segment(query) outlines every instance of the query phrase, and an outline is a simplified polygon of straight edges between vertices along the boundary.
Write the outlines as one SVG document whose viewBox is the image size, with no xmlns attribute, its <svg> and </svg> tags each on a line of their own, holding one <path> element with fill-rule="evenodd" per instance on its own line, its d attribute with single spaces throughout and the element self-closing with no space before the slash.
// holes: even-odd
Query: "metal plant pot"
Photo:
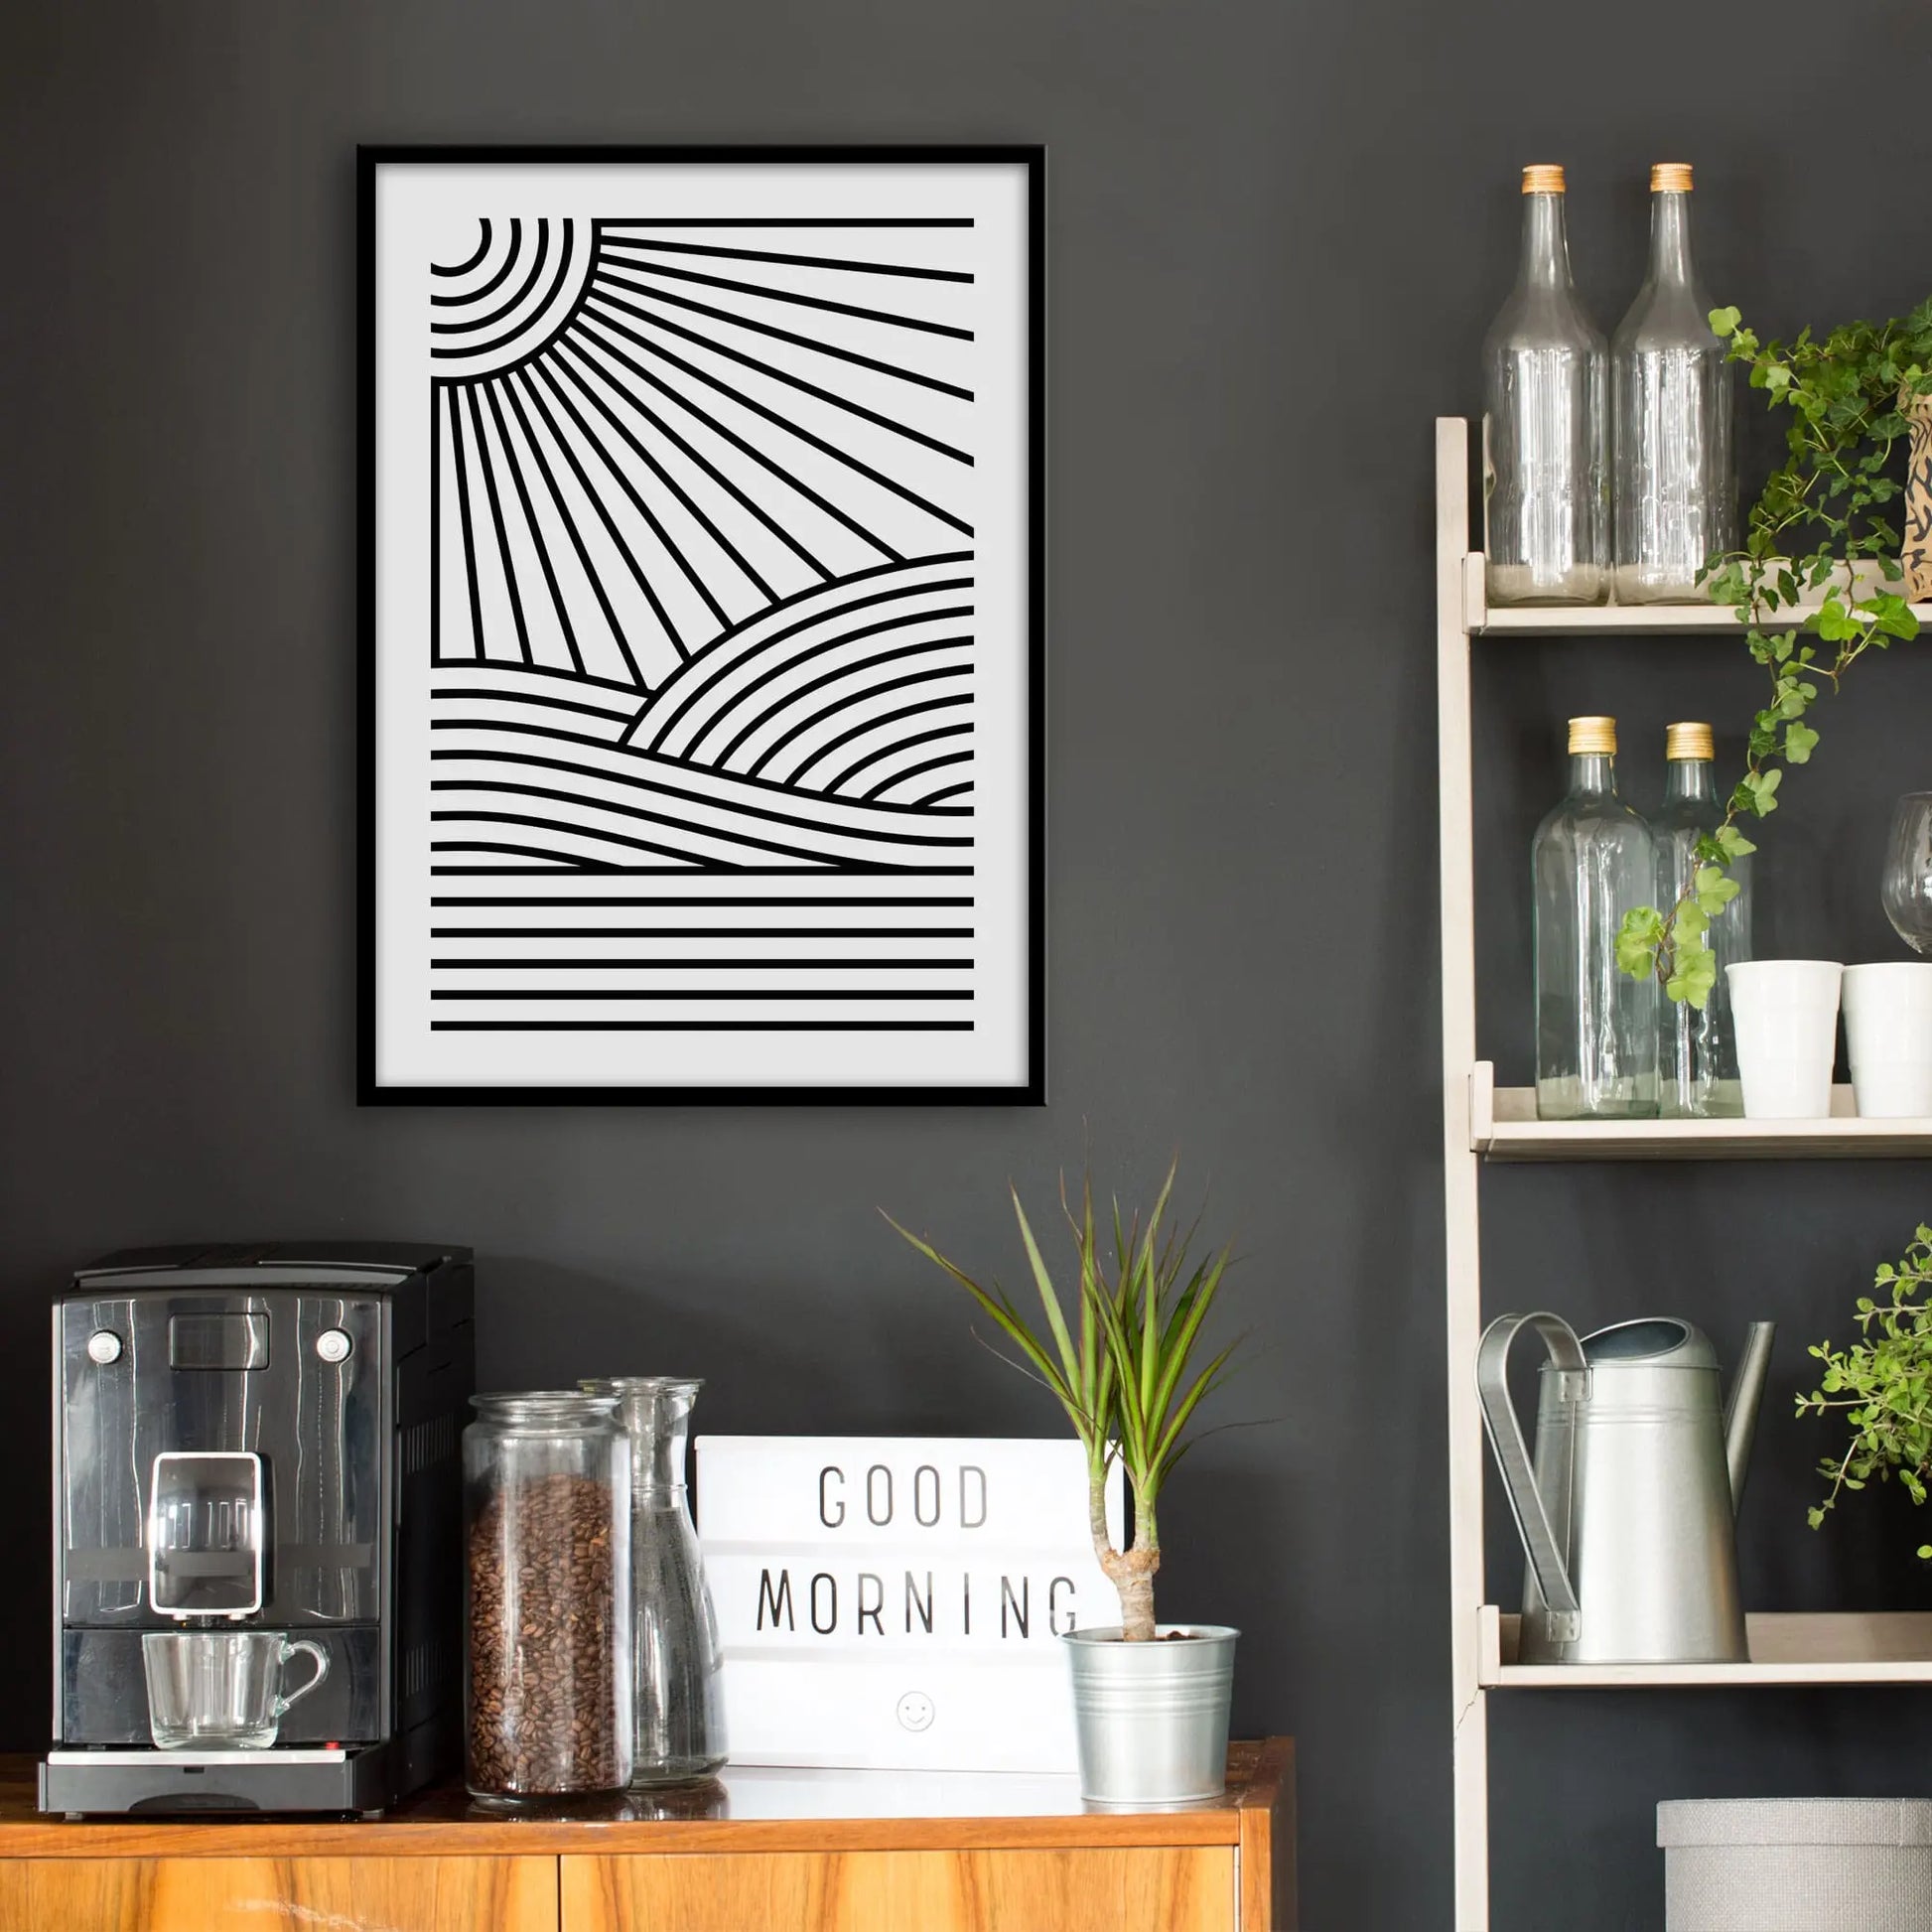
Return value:
<svg viewBox="0 0 1932 1932">
<path fill-rule="evenodd" d="M 1119 1626 L 1076 1630 L 1063 1637 L 1071 1668 L 1082 1797 L 1095 1804 L 1139 1807 L 1209 1802 L 1223 1794 L 1236 1629 L 1220 1625 L 1163 1625 L 1155 1642 L 1124 1643 Z M 1187 1640 L 1161 1641 L 1177 1629 Z"/>
</svg>

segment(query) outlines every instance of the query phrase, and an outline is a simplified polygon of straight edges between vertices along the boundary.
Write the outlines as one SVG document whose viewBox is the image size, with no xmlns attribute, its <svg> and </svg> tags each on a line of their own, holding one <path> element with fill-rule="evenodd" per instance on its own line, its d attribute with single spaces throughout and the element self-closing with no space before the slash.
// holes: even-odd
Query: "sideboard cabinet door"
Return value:
<svg viewBox="0 0 1932 1932">
<path fill-rule="evenodd" d="M 0 1928 L 78 1932 L 312 1932 L 320 1926 L 332 1932 L 557 1932 L 557 1861 L 552 1858 L 432 1857 L 269 1860 L 192 1857 L 169 1859 L 12 1859 L 0 1863 Z"/>
<path fill-rule="evenodd" d="M 1235 1932 L 1235 1862 L 1232 1848 L 1124 1848 L 1010 1851 L 918 1851 L 597 1857 L 565 1856 L 561 1861 L 562 1932 L 746 1932 L 746 1928 L 784 1928 L 786 1932 Z"/>
</svg>

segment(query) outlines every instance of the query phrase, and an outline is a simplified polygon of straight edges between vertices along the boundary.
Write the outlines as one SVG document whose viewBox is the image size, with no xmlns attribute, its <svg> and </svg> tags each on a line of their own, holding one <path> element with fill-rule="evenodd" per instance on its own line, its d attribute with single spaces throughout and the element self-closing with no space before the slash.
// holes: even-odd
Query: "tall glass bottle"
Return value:
<svg viewBox="0 0 1932 1932">
<path fill-rule="evenodd" d="M 702 1381 L 675 1377 L 620 1377 L 584 1382 L 586 1391 L 617 1399 L 630 1453 L 630 1683 L 634 1705 L 629 1775 L 632 1786 L 656 1786 L 709 1777 L 727 1761 L 720 1635 L 688 1504 L 685 1474 L 689 1417 Z"/>
<path fill-rule="evenodd" d="M 1611 352 L 1614 465 L 1614 593 L 1618 603 L 1703 602 L 1698 574 L 1712 556 L 1734 548 L 1736 504 L 1731 383 L 1725 345 L 1708 323 L 1711 304 L 1694 268 L 1690 230 L 1692 169 L 1685 164 L 1658 164 L 1652 169 L 1650 261 L 1646 280 L 1614 336 Z"/>
<path fill-rule="evenodd" d="M 1484 341 L 1484 519 L 1488 598 L 1493 602 L 1601 603 L 1606 595 L 1609 555 L 1607 362 L 1604 339 L 1583 308 L 1572 282 L 1565 222 L 1564 170 L 1541 164 L 1523 170 L 1523 248 L 1518 280 Z"/>
<path fill-rule="evenodd" d="M 1740 892 L 1712 922 L 1707 937 L 1717 957 L 1718 978 L 1702 1012 L 1685 1003 L 1663 1002 L 1660 1112 L 1668 1118 L 1739 1117 L 1743 1110 L 1725 967 L 1751 959 L 1750 859 L 1736 859 L 1728 869 Z M 1706 723 L 1679 723 L 1667 727 L 1665 799 L 1651 823 L 1658 868 L 1657 904 L 1667 915 L 1689 890 L 1697 867 L 1696 846 L 1724 818 L 1714 781 L 1712 728 Z"/>
<path fill-rule="evenodd" d="M 1654 842 L 1642 818 L 1618 798 L 1614 781 L 1615 720 L 1585 716 L 1569 721 L 1570 785 L 1566 796 L 1538 827 L 1533 846 L 1538 1117 L 1545 1120 L 1647 1118 L 1658 1112 L 1658 991 L 1653 978 L 1631 978 L 1616 967 L 1615 940 L 1624 913 L 1652 901 L 1656 885 Z"/>
</svg>

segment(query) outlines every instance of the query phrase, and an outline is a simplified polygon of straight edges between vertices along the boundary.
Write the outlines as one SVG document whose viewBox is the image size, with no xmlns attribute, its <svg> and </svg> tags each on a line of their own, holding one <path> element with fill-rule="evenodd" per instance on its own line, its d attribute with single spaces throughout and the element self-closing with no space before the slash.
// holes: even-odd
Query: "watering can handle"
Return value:
<svg viewBox="0 0 1932 1932">
<path fill-rule="evenodd" d="M 1560 1371 L 1574 1372 L 1582 1382 L 1588 1368 L 1574 1330 L 1562 1318 L 1548 1312 L 1501 1315 L 1486 1327 L 1479 1345 L 1475 1376 L 1486 1429 L 1500 1469 L 1513 1516 L 1544 1602 L 1552 1612 L 1576 1616 L 1581 1609 L 1565 1561 L 1570 1473 L 1567 1466 L 1559 1472 L 1564 1503 L 1565 1535 L 1561 1539 L 1552 1524 L 1508 1390 L 1506 1372 L 1509 1348 L 1522 1327 L 1533 1326 L 1544 1342 L 1552 1362 Z M 1562 1436 L 1567 1449 L 1572 1439 L 1570 1431 Z"/>
</svg>

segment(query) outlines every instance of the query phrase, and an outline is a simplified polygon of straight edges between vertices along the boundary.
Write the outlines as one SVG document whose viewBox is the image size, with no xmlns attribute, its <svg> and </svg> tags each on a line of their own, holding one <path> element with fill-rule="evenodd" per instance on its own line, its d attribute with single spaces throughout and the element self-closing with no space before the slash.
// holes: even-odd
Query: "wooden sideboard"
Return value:
<svg viewBox="0 0 1932 1932">
<path fill-rule="evenodd" d="M 34 1760 L 0 1757 L 0 1932 L 1275 1932 L 1296 1927 L 1293 1741 L 1273 1739 L 1231 1746 L 1227 1793 L 1214 1805 L 1169 1812 L 1123 1813 L 1084 1810 L 1070 1778 L 731 1769 L 712 1786 L 586 1807 L 568 1817 L 507 1818 L 475 1810 L 460 1789 L 437 1789 L 376 1821 L 48 1819 L 36 1813 Z"/>
</svg>

